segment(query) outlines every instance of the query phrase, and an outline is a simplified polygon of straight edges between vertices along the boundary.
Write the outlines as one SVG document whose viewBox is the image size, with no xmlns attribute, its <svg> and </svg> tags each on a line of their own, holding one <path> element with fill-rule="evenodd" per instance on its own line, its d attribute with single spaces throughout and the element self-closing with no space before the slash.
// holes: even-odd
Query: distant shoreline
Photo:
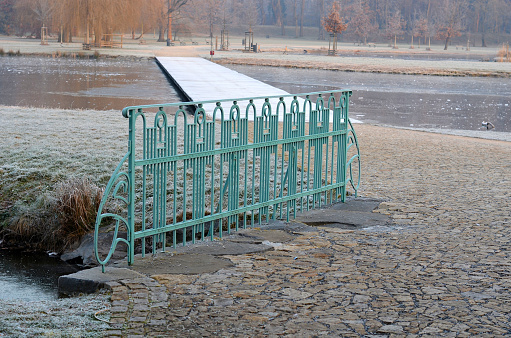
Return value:
<svg viewBox="0 0 511 338">
<path fill-rule="evenodd" d="M 260 53 L 247 53 L 242 50 L 240 45 L 233 43 L 239 39 L 233 36 L 230 50 L 224 51 L 215 50 L 211 61 L 221 64 L 231 64 L 312 69 L 352 72 L 444 76 L 463 76 L 505 78 L 511 78 L 511 62 L 489 62 L 497 56 L 498 48 L 487 48 L 473 47 L 470 51 L 454 48 L 444 51 L 442 46 L 434 45 L 428 50 L 423 47 L 412 48 L 404 43 L 397 50 L 383 44 L 376 46 L 361 46 L 348 43 L 339 43 L 336 56 L 328 56 L 325 41 L 276 38 L 259 41 Z M 0 36 L 0 46 L 5 58 L 9 54 L 40 57 L 103 58 L 116 58 L 130 60 L 151 59 L 158 56 L 199 57 L 210 59 L 211 45 L 185 45 L 168 46 L 153 39 L 146 39 L 143 45 L 136 40 L 124 39 L 123 48 L 98 48 L 90 50 L 83 50 L 81 42 L 66 43 L 62 44 L 51 40 L 49 45 L 42 46 L 36 39 L 24 39 L 7 36 Z"/>
<path fill-rule="evenodd" d="M 314 69 L 348 72 L 377 73 L 388 74 L 417 75 L 444 76 L 458 76 L 463 77 L 467 76 L 478 77 L 511 78 L 511 72 L 488 71 L 476 70 L 458 70 L 430 68 L 412 68 L 385 66 L 367 67 L 354 64 L 322 64 L 312 61 L 304 61 L 300 62 L 292 61 L 268 59 L 267 60 L 254 58 L 249 59 L 231 58 L 226 58 L 214 61 L 219 64 L 251 65 L 256 66 L 281 67 L 291 68 Z"/>
</svg>

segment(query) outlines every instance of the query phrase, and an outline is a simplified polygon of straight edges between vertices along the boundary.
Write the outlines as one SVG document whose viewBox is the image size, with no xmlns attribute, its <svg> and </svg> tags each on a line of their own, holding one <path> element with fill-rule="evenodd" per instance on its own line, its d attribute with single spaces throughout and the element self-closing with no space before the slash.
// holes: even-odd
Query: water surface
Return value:
<svg viewBox="0 0 511 338">
<path fill-rule="evenodd" d="M 94 59 L 53 58 L 43 57 L 0 57 L 0 105 L 27 106 L 50 108 L 108 110 L 112 109 L 119 110 L 127 106 L 168 102 L 179 102 L 180 98 L 175 89 L 171 86 L 154 61 L 148 60 Z"/>
<path fill-rule="evenodd" d="M 0 300 L 16 300 L 20 301 L 49 300 L 56 299 L 58 296 L 57 284 L 59 276 L 69 274 L 78 271 L 76 267 L 68 264 L 56 257 L 50 257 L 42 253 L 32 253 L 17 251 L 0 250 Z"/>
<path fill-rule="evenodd" d="M 231 65 L 229 68 L 275 86 L 291 93 L 300 93 L 318 90 L 347 89 L 353 90 L 349 115 L 363 121 L 403 127 L 473 130 L 482 130 L 481 124 L 484 120 L 492 122 L 498 131 L 511 132 L 511 78 L 455 77 L 345 72 L 338 71 Z"/>
</svg>

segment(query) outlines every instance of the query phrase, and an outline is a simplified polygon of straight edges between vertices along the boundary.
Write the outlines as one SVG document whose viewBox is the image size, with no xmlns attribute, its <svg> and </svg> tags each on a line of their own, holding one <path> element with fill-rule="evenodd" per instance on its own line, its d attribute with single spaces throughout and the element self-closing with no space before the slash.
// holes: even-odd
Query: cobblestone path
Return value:
<svg viewBox="0 0 511 338">
<path fill-rule="evenodd" d="M 361 196 L 386 199 L 375 212 L 390 214 L 393 225 L 361 230 L 347 230 L 319 227 L 317 232 L 303 233 L 293 241 L 275 246 L 273 251 L 227 257 L 234 263 L 233 267 L 201 275 L 158 275 L 113 284 L 110 336 L 172 336 L 183 335 L 189 337 L 228 336 L 291 336 L 295 337 L 328 336 L 356 337 L 375 336 L 511 336 L 511 261 L 510 257 L 511 227 L 511 143 L 432 134 L 362 125 L 356 125 L 363 156 L 363 178 Z"/>
</svg>

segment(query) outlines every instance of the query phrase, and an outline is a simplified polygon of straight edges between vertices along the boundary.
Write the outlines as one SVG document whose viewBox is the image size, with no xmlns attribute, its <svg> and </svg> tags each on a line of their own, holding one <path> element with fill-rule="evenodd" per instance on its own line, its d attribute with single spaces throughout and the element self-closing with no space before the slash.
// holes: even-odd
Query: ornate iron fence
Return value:
<svg viewBox="0 0 511 338">
<path fill-rule="evenodd" d="M 163 251 L 167 246 L 214 237 L 276 218 L 288 220 L 297 213 L 340 200 L 344 202 L 347 193 L 346 188 L 351 185 L 356 196 L 360 183 L 360 155 L 356 135 L 348 115 L 350 91 L 340 90 L 283 96 L 126 107 L 121 114 L 129 120 L 128 151 L 114 172 L 106 188 L 98 212 L 95 229 L 95 248 L 97 260 L 104 268 L 119 243 L 127 244 L 128 264 L 133 264 L 136 247 L 141 253 Z M 98 255 L 98 239 L 99 231 L 114 231 L 114 238 L 107 256 L 103 258 Z M 125 228 L 127 239 L 118 233 Z"/>
</svg>

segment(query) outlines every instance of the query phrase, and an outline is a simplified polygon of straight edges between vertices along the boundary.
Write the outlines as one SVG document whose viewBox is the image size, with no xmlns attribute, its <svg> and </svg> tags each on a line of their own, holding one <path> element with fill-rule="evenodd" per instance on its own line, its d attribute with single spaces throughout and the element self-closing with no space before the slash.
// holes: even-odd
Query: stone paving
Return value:
<svg viewBox="0 0 511 338">
<path fill-rule="evenodd" d="M 511 336 L 511 262 L 509 248 L 511 237 L 511 143 L 433 134 L 363 125 L 356 125 L 363 158 L 363 178 L 361 196 L 385 199 L 374 212 L 391 216 L 392 224 L 353 230 L 331 227 L 316 227 L 317 231 L 299 232 L 297 237 L 285 243 L 273 243 L 273 250 L 249 254 L 226 256 L 234 264 L 213 273 L 191 274 L 159 274 L 111 283 L 112 291 L 111 324 L 106 336 L 183 336 L 197 337 L 220 336 L 287 336 L 300 337 L 323 336 L 359 337 L 470 336 Z"/>
</svg>

